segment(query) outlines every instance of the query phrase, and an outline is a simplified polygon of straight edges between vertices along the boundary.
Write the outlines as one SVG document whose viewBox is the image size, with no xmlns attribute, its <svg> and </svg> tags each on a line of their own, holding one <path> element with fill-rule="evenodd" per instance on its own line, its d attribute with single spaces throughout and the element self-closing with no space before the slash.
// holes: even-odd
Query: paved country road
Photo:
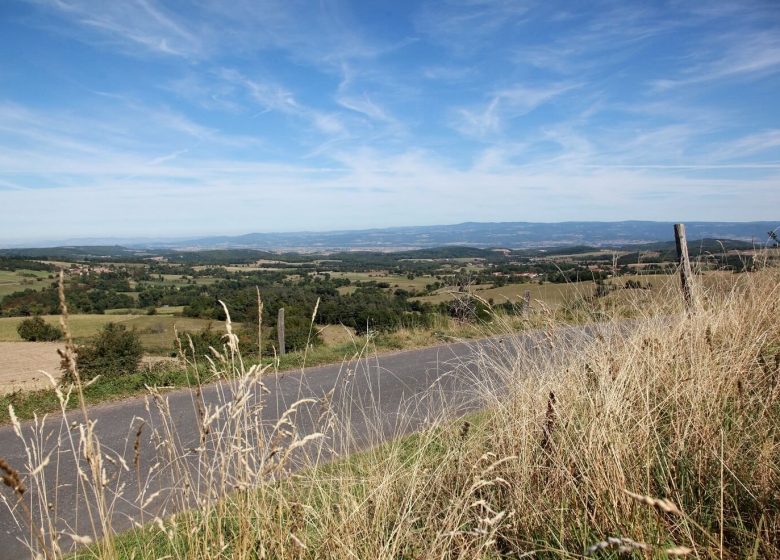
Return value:
<svg viewBox="0 0 780 560">
<path fill-rule="evenodd" d="M 309 368 L 262 378 L 266 391 L 256 390 L 253 399 L 262 399 L 262 425 L 272 427 L 291 404 L 305 397 L 318 401 L 301 405 L 293 420 L 300 436 L 321 430 L 323 402 L 337 413 L 342 439 L 330 442 L 327 454 L 340 454 L 376 444 L 399 435 L 424 428 L 433 420 L 454 416 L 479 407 L 486 392 L 500 392 L 505 385 L 492 361 L 522 360 L 514 369 L 520 374 L 550 357 L 550 333 L 532 332 L 523 334 L 373 356 L 343 364 Z M 132 527 L 134 520 L 147 522 L 185 507 L 171 495 L 183 476 L 196 476 L 210 450 L 192 453 L 185 471 L 165 467 L 164 453 L 153 432 L 175 431 L 173 439 L 181 453 L 202 447 L 196 394 L 188 389 L 164 393 L 169 408 L 163 417 L 151 398 L 138 398 L 94 407 L 88 412 L 99 441 L 109 456 L 121 457 L 130 469 L 121 469 L 121 460 L 106 464 L 112 507 L 111 524 L 115 531 Z M 52 452 L 45 482 L 37 487 L 28 481 L 27 503 L 31 505 L 34 518 L 39 518 L 39 504 L 53 510 L 60 546 L 69 550 L 75 544 L 66 534 L 95 535 L 86 513 L 85 490 L 78 488 L 77 462 L 88 471 L 84 458 L 72 452 L 68 437 L 78 438 L 78 424 L 84 420 L 78 410 L 66 415 L 50 415 L 43 430 L 36 430 L 32 421 L 21 424 L 24 438 L 33 442 L 37 457 L 30 462 L 33 468 Z M 0 493 L 9 505 L 0 503 L 0 560 L 31 557 L 27 544 L 33 537 L 17 520 L 23 515 L 16 505 L 15 517 L 9 510 L 13 502 L 7 487 L 0 487 Z M 23 472 L 29 468 L 25 446 L 10 425 L 0 427 L 0 457 Z M 202 403 L 214 407 L 231 401 L 235 387 L 226 382 L 203 386 Z M 564 338 L 567 349 L 589 340 L 598 328 L 567 328 L 556 331 L 555 336 Z M 144 426 L 137 453 L 141 486 L 146 493 L 139 501 L 139 487 L 134 468 L 136 435 L 141 422 Z M 143 517 L 138 504 L 159 489 L 160 494 L 144 506 Z"/>
</svg>

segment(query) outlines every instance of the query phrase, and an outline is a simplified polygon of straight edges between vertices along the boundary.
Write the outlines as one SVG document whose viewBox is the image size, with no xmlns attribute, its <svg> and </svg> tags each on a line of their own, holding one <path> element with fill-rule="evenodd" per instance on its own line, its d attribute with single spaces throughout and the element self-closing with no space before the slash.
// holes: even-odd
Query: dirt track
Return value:
<svg viewBox="0 0 780 560">
<path fill-rule="evenodd" d="M 65 346 L 60 342 L 0 342 L 0 394 L 6 394 L 18 389 L 32 389 L 50 387 L 49 381 L 39 370 L 44 370 L 56 378 L 60 376 L 59 367 L 60 359 L 56 349 Z"/>
</svg>

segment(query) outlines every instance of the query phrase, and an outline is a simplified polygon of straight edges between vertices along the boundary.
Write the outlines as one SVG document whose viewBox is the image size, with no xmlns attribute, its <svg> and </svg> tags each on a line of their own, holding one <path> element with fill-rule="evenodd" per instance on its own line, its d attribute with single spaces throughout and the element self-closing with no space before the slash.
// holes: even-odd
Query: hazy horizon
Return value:
<svg viewBox="0 0 780 560">
<path fill-rule="evenodd" d="M 402 235 L 409 239 L 419 236 L 416 241 L 398 247 L 426 246 L 430 247 L 456 244 L 485 246 L 484 241 L 474 242 L 475 237 L 497 236 L 495 246 L 500 246 L 500 236 L 512 235 L 516 241 L 525 236 L 527 242 L 541 246 L 539 227 L 557 226 L 556 236 L 563 238 L 577 233 L 583 236 L 582 244 L 603 244 L 603 240 L 595 241 L 596 237 L 613 235 L 614 239 L 630 239 L 634 242 L 668 240 L 673 238 L 671 226 L 660 235 L 654 225 L 670 226 L 674 222 L 645 220 L 622 220 L 618 221 L 509 222 L 463 222 L 456 224 L 439 224 L 357 229 L 265 231 L 244 232 L 235 235 L 215 234 L 199 234 L 165 237 L 143 236 L 56 237 L 24 240 L 0 239 L 0 249 L 57 247 L 62 246 L 79 246 L 124 245 L 132 247 L 184 247 L 213 246 L 219 241 L 225 247 L 248 247 L 274 250 L 296 248 L 321 248 L 322 241 L 340 236 L 343 246 L 336 242 L 326 247 L 351 246 L 355 248 L 366 247 L 358 242 L 360 237 L 349 237 L 370 231 L 390 235 Z M 690 221 L 686 223 L 694 235 L 691 240 L 706 238 L 733 239 L 763 239 L 768 230 L 780 230 L 780 219 L 767 221 L 726 222 L 722 221 Z M 433 234 L 438 241 L 419 244 Z M 553 245 L 562 243 L 551 236 L 548 240 Z M 388 247 L 386 238 L 377 246 Z M 529 226 L 525 229 L 512 228 L 516 225 Z M 578 244 L 575 239 L 562 244 Z M 465 230 L 460 226 L 479 226 Z M 587 226 L 601 226 L 589 231 Z M 468 240 L 459 243 L 464 234 Z M 313 238 L 315 245 L 306 244 Z M 271 241 L 287 240 L 275 244 Z M 290 239 L 299 242 L 291 245 Z M 709 233 L 702 235 L 702 228 Z M 633 236 L 637 232 L 644 233 Z"/>
<path fill-rule="evenodd" d="M 0 243 L 85 238 L 175 238 L 267 232 L 324 231 L 482 222 L 655 221 L 765 221 L 780 207 L 780 113 L 775 100 L 780 87 L 780 6 L 777 2 L 635 3 L 600 2 L 589 4 L 477 0 L 429 2 L 224 2 L 208 1 L 189 6 L 157 0 L 119 2 L 35 0 L 9 0 L 0 9 L 0 45 L 6 54 L 0 77 Z"/>
</svg>

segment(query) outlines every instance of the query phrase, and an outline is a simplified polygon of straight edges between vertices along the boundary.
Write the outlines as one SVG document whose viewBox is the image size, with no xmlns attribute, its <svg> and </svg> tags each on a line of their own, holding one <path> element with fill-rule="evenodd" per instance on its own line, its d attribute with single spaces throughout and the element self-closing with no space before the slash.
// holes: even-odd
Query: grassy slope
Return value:
<svg viewBox="0 0 780 560">
<path fill-rule="evenodd" d="M 588 296 L 594 292 L 595 284 L 591 281 L 584 282 L 555 284 L 550 283 L 540 284 L 532 282 L 521 284 L 510 284 L 497 288 L 492 288 L 488 286 L 472 286 L 473 293 L 486 300 L 493 299 L 496 304 L 507 302 L 517 303 L 526 290 L 530 291 L 532 300 L 538 301 L 552 309 L 558 308 L 572 301 L 576 298 Z M 663 294 L 677 284 L 679 278 L 675 275 L 639 275 L 622 277 L 607 282 L 616 286 L 623 286 L 627 280 L 635 280 L 640 282 L 644 285 L 650 284 L 656 292 Z M 701 276 L 704 287 L 711 287 L 723 282 L 733 282 L 735 277 L 733 273 L 713 272 L 707 272 Z M 412 298 L 424 302 L 436 303 L 452 300 L 456 295 L 451 289 L 445 288 L 432 295 Z"/>
<path fill-rule="evenodd" d="M 48 279 L 50 272 L 46 271 L 25 270 L 10 271 L 0 270 L 0 298 L 17 291 L 22 291 L 28 289 L 41 290 L 51 285 L 52 280 Z"/>
<path fill-rule="evenodd" d="M 642 302 L 638 310 L 665 318 L 639 322 L 630 333 L 601 336 L 577 351 L 553 333 L 544 342 L 552 351 L 549 360 L 533 360 L 518 346 L 503 361 L 481 356 L 481 365 L 503 374 L 508 390 L 485 390 L 489 409 L 467 423 L 442 421 L 431 429 L 331 464 L 310 463 L 296 474 L 218 499 L 200 490 L 197 509 L 100 544 L 79 556 L 83 558 L 398 558 L 581 558 L 585 552 L 601 557 L 780 558 L 780 314 L 780 272 L 774 270 L 742 276 L 733 288 L 701 294 L 702 308 L 693 317 L 681 312 L 678 295 L 670 293 L 651 310 Z M 279 461 L 301 436 L 293 431 L 276 451 L 263 445 L 247 450 L 239 442 L 255 440 L 254 407 L 247 406 L 212 423 L 208 436 L 221 452 L 202 465 L 208 479 L 222 489 L 281 472 Z M 307 443 L 311 450 L 349 436 L 349 426 L 331 423 L 338 415 L 322 414 L 324 437 Z M 164 454 L 183 465 L 188 450 L 178 448 L 173 434 Z M 327 414 L 332 402 L 319 403 Z M 232 459 L 251 456 L 249 463 Z"/>
</svg>

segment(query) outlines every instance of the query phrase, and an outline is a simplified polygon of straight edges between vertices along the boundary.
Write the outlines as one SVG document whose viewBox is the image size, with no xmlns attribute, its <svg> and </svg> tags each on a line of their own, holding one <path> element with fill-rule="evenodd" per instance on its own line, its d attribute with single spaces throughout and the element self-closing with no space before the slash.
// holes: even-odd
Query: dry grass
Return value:
<svg viewBox="0 0 780 560">
<path fill-rule="evenodd" d="M 525 291 L 530 291 L 532 299 L 551 309 L 556 309 L 572 299 L 591 295 L 595 288 L 595 283 L 590 280 L 576 283 L 559 283 L 561 284 L 532 282 L 516 284 L 508 284 L 504 286 L 494 288 L 489 285 L 475 285 L 470 287 L 470 292 L 486 300 L 492 299 L 495 304 L 508 303 L 516 303 L 523 298 Z M 427 302 L 433 304 L 450 301 L 462 296 L 452 288 L 443 288 L 431 295 L 412 298 L 413 301 Z"/>
<path fill-rule="evenodd" d="M 325 325 L 315 327 L 321 338 L 324 345 L 329 346 L 347 344 L 353 341 L 357 336 L 354 329 L 340 325 Z"/>
<path fill-rule="evenodd" d="M 428 429 L 332 463 L 333 455 L 367 442 L 355 442 L 349 419 L 361 414 L 383 421 L 377 410 L 358 410 L 347 397 L 353 372 L 319 400 L 293 403 L 272 426 L 262 424 L 264 373 L 256 367 L 245 369 L 228 328 L 227 347 L 205 367 L 190 363 L 194 380 L 209 372 L 226 380 L 225 391 L 218 401 L 205 402 L 196 383 L 193 398 L 201 441 L 193 450 L 183 444 L 165 398 L 152 391 L 149 406 L 162 412 L 154 425 L 129 427 L 126 458 L 99 445 L 87 416 L 62 430 L 60 454 L 45 457 L 36 438 L 28 442 L 29 462 L 19 468 L 35 526 L 25 534 L 31 548 L 55 559 L 63 556 L 64 543 L 97 543 L 79 553 L 80 558 L 477 558 L 688 557 L 705 558 L 778 558 L 780 549 L 780 272 L 769 269 L 739 276 L 729 289 L 701 290 L 701 308 L 691 316 L 679 308 L 680 295 L 671 290 L 651 308 L 643 301 L 631 311 L 640 320 L 607 322 L 586 338 L 550 323 L 529 346 L 521 336 L 474 356 L 479 373 L 471 383 L 486 405 L 485 411 L 461 423 L 438 414 Z M 57 520 L 59 504 L 48 505 L 43 489 L 66 451 L 83 467 L 79 483 L 88 497 L 91 533 L 66 535 Z M 128 478 L 136 478 L 143 491 L 131 500 L 145 513 L 136 518 L 144 527 L 117 537 L 110 528 Z M 132 454 L 142 439 L 156 441 L 152 471 L 140 473 Z M 175 473 L 175 486 L 166 489 L 164 509 L 153 483 L 165 472 Z M 19 499 L 12 479 L 3 497 L 12 509 Z M 24 513 L 14 508 L 21 527 L 26 526 Z M 309 424 L 297 422 L 306 413 Z"/>
</svg>

